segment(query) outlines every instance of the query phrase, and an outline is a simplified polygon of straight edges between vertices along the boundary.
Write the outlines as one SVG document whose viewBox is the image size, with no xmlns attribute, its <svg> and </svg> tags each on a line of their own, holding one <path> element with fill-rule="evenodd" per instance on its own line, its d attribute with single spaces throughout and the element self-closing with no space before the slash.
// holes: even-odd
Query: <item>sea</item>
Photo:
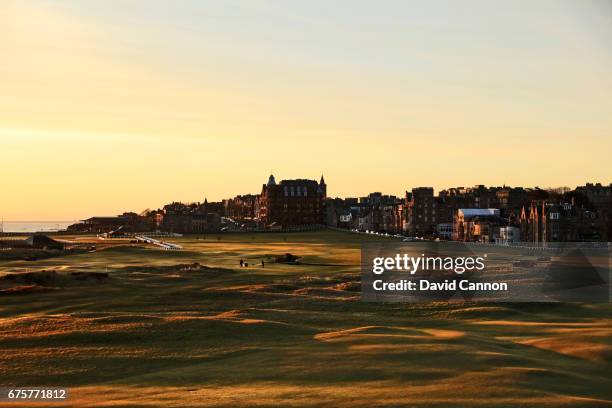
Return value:
<svg viewBox="0 0 612 408">
<path fill-rule="evenodd" d="M 0 231 L 7 233 L 16 233 L 39 232 L 55 232 L 65 230 L 70 225 L 78 221 L 4 221 L 0 223 Z"/>
</svg>

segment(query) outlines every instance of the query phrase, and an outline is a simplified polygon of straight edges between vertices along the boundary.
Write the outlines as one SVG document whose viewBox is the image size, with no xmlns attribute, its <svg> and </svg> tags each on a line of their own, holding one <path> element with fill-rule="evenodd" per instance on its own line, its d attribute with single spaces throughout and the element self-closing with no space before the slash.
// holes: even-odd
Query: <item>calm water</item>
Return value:
<svg viewBox="0 0 612 408">
<path fill-rule="evenodd" d="M 76 221 L 3 221 L 3 228 L 4 232 L 29 232 L 50 231 L 54 231 L 63 230 Z"/>
</svg>

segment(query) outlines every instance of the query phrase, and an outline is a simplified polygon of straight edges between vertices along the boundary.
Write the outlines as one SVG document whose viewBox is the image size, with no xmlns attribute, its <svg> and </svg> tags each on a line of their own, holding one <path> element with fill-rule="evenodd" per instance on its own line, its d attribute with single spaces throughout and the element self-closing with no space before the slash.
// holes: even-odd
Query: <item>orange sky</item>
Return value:
<svg viewBox="0 0 612 408">
<path fill-rule="evenodd" d="M 609 44 L 612 10 L 596 8 L 596 3 L 538 2 L 528 14 L 518 6 L 477 2 L 469 10 L 444 0 L 420 7 L 408 2 L 345 6 L 322 3 L 214 2 L 116 2 L 11 1 L 0 5 L 0 52 L 3 57 L 0 66 L 0 215 L 6 220 L 69 220 L 158 207 L 173 200 L 202 201 L 258 192 L 271 171 L 280 178 L 318 178 L 324 172 L 331 196 L 359 196 L 375 191 L 401 195 L 405 189 L 425 185 L 437 188 L 473 185 L 574 186 L 590 181 L 611 182 L 612 169 L 608 155 L 612 148 L 612 53 Z"/>
</svg>

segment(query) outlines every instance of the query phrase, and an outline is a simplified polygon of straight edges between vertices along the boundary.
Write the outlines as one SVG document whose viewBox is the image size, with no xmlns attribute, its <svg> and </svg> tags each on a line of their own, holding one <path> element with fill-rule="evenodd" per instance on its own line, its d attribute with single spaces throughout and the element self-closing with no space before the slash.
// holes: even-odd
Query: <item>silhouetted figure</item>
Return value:
<svg viewBox="0 0 612 408">
<path fill-rule="evenodd" d="M 244 262 L 243 259 L 240 259 L 240 267 L 243 267 L 244 266 Z"/>
<path fill-rule="evenodd" d="M 265 263 L 263 259 L 261 262 L 262 269 L 263 268 L 265 268 Z"/>
<path fill-rule="evenodd" d="M 248 262 L 245 262 L 244 265 L 246 267 L 248 267 L 249 263 L 248 265 Z"/>
</svg>

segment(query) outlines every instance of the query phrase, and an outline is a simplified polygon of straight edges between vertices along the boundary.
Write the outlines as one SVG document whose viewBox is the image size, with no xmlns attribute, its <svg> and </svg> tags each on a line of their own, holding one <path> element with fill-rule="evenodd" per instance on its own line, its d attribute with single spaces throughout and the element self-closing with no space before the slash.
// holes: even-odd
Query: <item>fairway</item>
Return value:
<svg viewBox="0 0 612 408">
<path fill-rule="evenodd" d="M 69 405 L 154 407 L 159 405 L 179 407 L 220 406 L 320 406 L 511 407 L 612 406 L 612 321 L 610 304 L 559 303 L 555 304 L 451 304 L 445 303 L 391 304 L 366 303 L 360 300 L 360 241 L 392 239 L 325 230 L 320 232 L 200 235 L 168 239 L 184 247 L 184 251 L 168 251 L 133 245 L 35 261 L 1 261 L 0 275 L 55 270 L 41 282 L 17 282 L 0 296 L 0 386 L 62 386 L 71 389 Z M 273 258 L 289 253 L 300 257 L 300 264 L 275 263 Z M 242 258 L 250 267 L 239 267 Z"/>
</svg>

